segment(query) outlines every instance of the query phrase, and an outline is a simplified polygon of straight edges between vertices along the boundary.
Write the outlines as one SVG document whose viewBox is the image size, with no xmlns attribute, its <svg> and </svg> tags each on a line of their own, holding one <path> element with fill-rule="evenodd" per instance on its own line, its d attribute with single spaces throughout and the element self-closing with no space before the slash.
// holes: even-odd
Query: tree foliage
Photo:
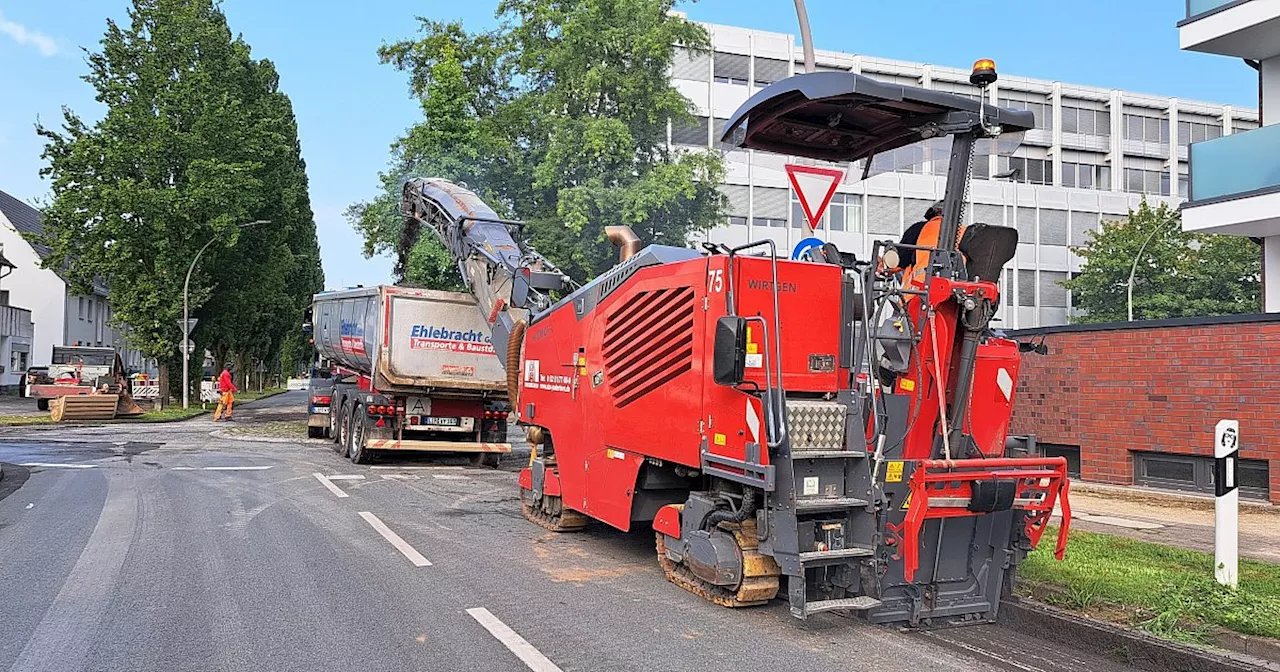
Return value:
<svg viewBox="0 0 1280 672">
<path fill-rule="evenodd" d="M 724 171 L 720 157 L 708 152 L 672 151 L 666 144 L 668 123 L 690 120 L 691 103 L 670 85 L 668 73 L 677 43 L 693 49 L 707 48 L 708 38 L 700 27 L 669 13 L 674 0 L 504 0 L 498 6 L 499 28 L 474 34 L 457 24 L 419 18 L 421 36 L 381 47 L 381 59 L 408 74 L 411 92 L 421 103 L 424 118 L 393 144 L 389 168 L 381 176 L 382 194 L 371 202 L 352 205 L 347 216 L 365 238 L 365 254 L 395 253 L 410 260 L 403 279 L 437 285 L 458 275 L 440 248 L 420 241 L 412 250 L 400 250 L 398 202 L 404 178 L 414 175 L 438 176 L 466 183 L 501 214 L 527 220 L 532 243 L 578 281 L 591 277 L 611 266 L 617 256 L 603 237 L 604 225 L 629 224 L 644 241 L 684 246 L 691 233 L 716 224 L 722 200 L 716 187 Z"/>
<path fill-rule="evenodd" d="M 1248 238 L 1183 232 L 1179 213 L 1163 203 L 1154 209 L 1145 201 L 1123 221 L 1103 222 L 1102 232 L 1091 232 L 1086 244 L 1073 249 L 1085 260 L 1080 273 L 1063 285 L 1072 292 L 1073 304 L 1084 313 L 1073 321 L 1082 322 L 1127 321 L 1127 292 L 1130 272 L 1137 260 L 1133 283 L 1133 310 L 1135 320 L 1224 315 L 1260 311 L 1261 254 L 1258 245 Z"/>
<path fill-rule="evenodd" d="M 164 365 L 177 363 L 184 278 L 197 252 L 211 239 L 215 239 L 191 277 L 191 314 L 200 320 L 193 337 L 200 353 L 207 347 L 218 356 L 236 356 L 243 363 L 277 360 L 283 338 L 299 328 L 302 310 L 324 281 L 293 110 L 271 61 L 252 59 L 249 45 L 232 35 L 216 0 L 133 0 L 127 27 L 109 20 L 100 51 L 88 54 L 89 74 L 84 77 L 107 109 L 102 120 L 91 126 L 66 108 L 61 131 L 40 125 L 38 132 L 46 138 L 44 174 L 52 179 L 53 199 L 45 211 L 46 242 L 53 250 L 45 265 L 64 269 L 73 286 L 82 290 L 97 280 L 107 283 L 116 322 L 127 325 L 132 344 Z M 269 223 L 242 230 L 240 223 L 270 219 Z"/>
</svg>

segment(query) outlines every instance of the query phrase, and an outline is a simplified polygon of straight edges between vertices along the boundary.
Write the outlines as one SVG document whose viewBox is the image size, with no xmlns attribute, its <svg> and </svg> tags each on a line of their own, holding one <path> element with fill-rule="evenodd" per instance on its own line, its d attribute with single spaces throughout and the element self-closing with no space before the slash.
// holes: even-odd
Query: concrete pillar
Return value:
<svg viewBox="0 0 1280 672">
<path fill-rule="evenodd" d="M 1280 122 L 1280 55 L 1261 61 L 1262 93 L 1261 108 L 1262 112 L 1261 125 L 1270 125 Z"/>
<path fill-rule="evenodd" d="M 1110 190 L 1119 192 L 1124 190 L 1124 173 L 1123 150 L 1124 126 L 1122 92 L 1118 90 L 1111 90 L 1110 95 L 1109 106 L 1111 125 L 1109 156 L 1109 162 L 1111 166 L 1111 181 Z"/>
<path fill-rule="evenodd" d="M 1053 178 L 1051 182 L 1052 186 L 1062 186 L 1062 100 L 1061 83 L 1055 81 L 1052 85 L 1052 90 L 1050 96 L 1050 105 L 1052 125 L 1051 138 L 1051 159 L 1053 174 Z"/>
<path fill-rule="evenodd" d="M 1170 98 L 1167 111 L 1170 139 L 1166 171 L 1169 176 L 1170 192 L 1169 196 L 1175 198 L 1179 197 L 1178 183 L 1179 177 L 1179 134 L 1178 129 L 1179 119 L 1178 98 Z"/>
<path fill-rule="evenodd" d="M 1264 242 L 1263 277 L 1264 311 L 1268 313 L 1280 313 L 1280 235 L 1265 237 Z"/>
</svg>

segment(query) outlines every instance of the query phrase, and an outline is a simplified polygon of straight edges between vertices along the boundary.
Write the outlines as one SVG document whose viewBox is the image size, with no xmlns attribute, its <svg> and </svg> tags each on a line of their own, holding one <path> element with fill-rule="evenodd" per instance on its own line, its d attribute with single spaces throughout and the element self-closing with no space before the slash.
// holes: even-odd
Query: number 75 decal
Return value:
<svg viewBox="0 0 1280 672">
<path fill-rule="evenodd" d="M 724 288 L 724 269 L 709 269 L 708 274 L 708 292 L 715 293 L 723 292 Z"/>
</svg>

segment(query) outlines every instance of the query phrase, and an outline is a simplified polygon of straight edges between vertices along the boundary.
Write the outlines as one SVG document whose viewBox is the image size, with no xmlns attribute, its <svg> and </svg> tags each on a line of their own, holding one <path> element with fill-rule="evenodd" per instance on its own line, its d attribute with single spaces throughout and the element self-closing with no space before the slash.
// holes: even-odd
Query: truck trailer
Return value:
<svg viewBox="0 0 1280 672">
<path fill-rule="evenodd" d="M 395 286 L 375 286 L 315 294 L 311 311 L 313 340 L 319 355 L 333 367 L 329 380 L 314 379 L 308 404 L 313 417 L 320 408 L 328 409 L 328 435 L 337 443 L 339 452 L 358 464 L 366 463 L 379 451 L 422 451 L 471 454 L 473 464 L 497 467 L 501 455 L 512 450 L 506 441 L 507 416 L 510 412 L 505 375 L 475 300 L 466 294 Z"/>
</svg>

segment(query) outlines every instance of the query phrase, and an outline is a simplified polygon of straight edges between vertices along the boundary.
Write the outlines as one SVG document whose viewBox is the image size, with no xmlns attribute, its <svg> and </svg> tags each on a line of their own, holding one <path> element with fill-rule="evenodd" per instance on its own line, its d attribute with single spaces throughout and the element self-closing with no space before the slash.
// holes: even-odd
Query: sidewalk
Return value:
<svg viewBox="0 0 1280 672">
<path fill-rule="evenodd" d="M 1214 502 L 1212 498 L 1154 492 L 1138 489 L 1073 482 L 1069 494 L 1072 511 L 1072 528 L 1212 553 L 1214 549 Z M 1280 564 L 1280 507 L 1241 504 L 1239 516 L 1239 548 L 1242 557 Z"/>
</svg>

